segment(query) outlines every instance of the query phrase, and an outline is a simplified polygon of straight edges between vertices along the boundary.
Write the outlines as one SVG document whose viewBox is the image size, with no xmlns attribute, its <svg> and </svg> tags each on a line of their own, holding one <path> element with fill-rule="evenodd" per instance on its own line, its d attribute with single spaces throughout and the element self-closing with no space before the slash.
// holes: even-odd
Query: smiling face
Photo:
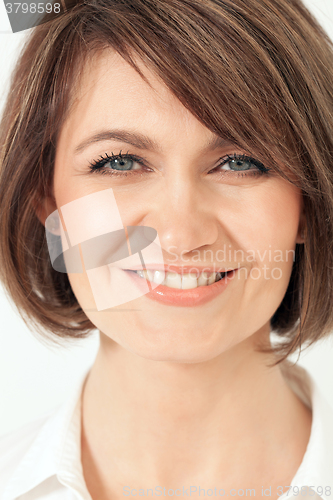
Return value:
<svg viewBox="0 0 333 500">
<path fill-rule="evenodd" d="M 205 301 L 192 305 L 166 304 L 142 295 L 114 308 L 97 311 L 87 273 L 68 275 L 73 291 L 86 314 L 101 332 L 129 350 L 149 359 L 192 362 L 210 359 L 236 345 L 251 345 L 253 339 L 269 333 L 269 321 L 284 297 L 291 274 L 295 244 L 304 242 L 300 236 L 302 198 L 300 190 L 259 163 L 256 158 L 248 159 L 249 153 L 222 141 L 203 125 L 180 103 L 160 80 L 141 63 L 137 61 L 152 86 L 147 85 L 136 71 L 116 53 L 110 49 L 86 64 L 77 99 L 60 133 L 55 160 L 54 187 L 55 206 L 47 205 L 50 212 L 82 197 L 99 193 L 111 188 L 124 226 L 148 226 L 156 229 L 165 264 L 197 268 L 238 269 L 225 288 Z M 110 219 L 111 213 L 94 212 L 93 204 L 77 222 L 77 226 L 85 231 L 85 225 L 101 223 L 101 218 Z M 125 158 L 108 158 L 121 153 Z M 99 133 L 98 140 L 88 141 Z"/>
</svg>

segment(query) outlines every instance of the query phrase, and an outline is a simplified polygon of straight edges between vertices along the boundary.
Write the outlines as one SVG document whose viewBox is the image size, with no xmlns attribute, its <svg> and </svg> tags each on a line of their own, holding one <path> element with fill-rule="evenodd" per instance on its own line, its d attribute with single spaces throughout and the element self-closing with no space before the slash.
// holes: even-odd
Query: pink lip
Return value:
<svg viewBox="0 0 333 500">
<path fill-rule="evenodd" d="M 177 306 L 188 307 L 202 305 L 216 297 L 225 290 L 229 282 L 232 281 L 236 274 L 238 268 L 228 275 L 211 285 L 198 287 L 194 289 L 185 290 L 167 287 L 163 285 L 159 285 L 152 289 L 150 281 L 142 278 L 134 272 L 129 271 L 125 271 L 139 288 L 146 297 L 159 302 L 163 304 Z M 150 291 L 146 294 L 146 283 L 147 283 Z"/>
</svg>

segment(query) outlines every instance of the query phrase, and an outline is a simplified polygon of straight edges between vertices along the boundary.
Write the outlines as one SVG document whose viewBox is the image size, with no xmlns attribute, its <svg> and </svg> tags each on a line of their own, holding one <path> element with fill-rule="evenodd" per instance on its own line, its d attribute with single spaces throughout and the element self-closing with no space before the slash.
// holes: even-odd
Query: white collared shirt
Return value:
<svg viewBox="0 0 333 500">
<path fill-rule="evenodd" d="M 84 382 L 90 370 L 90 367 L 76 386 L 68 399 L 56 409 L 31 423 L 0 437 L 0 500 L 92 500 L 85 484 L 81 461 L 81 394 Z M 309 498 L 314 499 L 333 500 L 333 410 L 325 399 L 313 377 L 301 366 L 285 361 L 281 366 L 283 375 L 292 389 L 312 411 L 313 416 L 310 439 L 303 460 L 290 485 L 295 488 L 290 490 L 288 500 Z M 294 496 L 298 487 L 312 486 L 307 495 Z M 283 485 L 281 500 L 287 499 L 287 485 Z M 273 499 L 281 493 L 271 491 Z M 260 492 L 256 492 L 257 497 L 265 498 Z M 176 496 L 187 496 L 180 492 Z"/>
</svg>

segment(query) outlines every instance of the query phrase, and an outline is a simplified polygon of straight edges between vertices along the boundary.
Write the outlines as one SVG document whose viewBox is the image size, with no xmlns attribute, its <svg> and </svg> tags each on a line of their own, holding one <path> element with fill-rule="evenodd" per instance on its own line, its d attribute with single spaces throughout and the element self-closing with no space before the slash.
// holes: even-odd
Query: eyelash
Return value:
<svg viewBox="0 0 333 500">
<path fill-rule="evenodd" d="M 106 168 L 104 168 L 104 165 L 115 160 L 127 159 L 139 164 L 147 168 L 145 164 L 145 160 L 142 158 L 128 153 L 124 154 L 120 153 L 115 156 L 112 152 L 111 156 L 106 153 L 104 157 L 100 155 L 99 159 L 91 161 L 89 164 L 90 173 L 97 173 L 101 175 L 109 175 L 125 177 L 130 173 L 130 175 L 143 175 L 142 170 L 121 170 Z M 255 159 L 244 154 L 236 154 L 228 155 L 221 158 L 222 162 L 213 169 L 213 171 L 232 161 L 248 162 L 257 167 L 257 170 L 240 171 L 234 170 L 223 170 L 216 172 L 223 175 L 227 172 L 233 172 L 236 177 L 255 176 L 260 176 L 267 173 L 271 170 L 265 167 L 262 163 Z"/>
</svg>

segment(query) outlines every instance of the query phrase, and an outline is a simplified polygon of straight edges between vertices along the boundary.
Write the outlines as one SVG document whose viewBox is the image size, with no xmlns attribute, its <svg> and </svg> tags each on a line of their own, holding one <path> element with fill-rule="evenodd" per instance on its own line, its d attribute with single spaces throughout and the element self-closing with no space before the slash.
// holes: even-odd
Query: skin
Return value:
<svg viewBox="0 0 333 500">
<path fill-rule="evenodd" d="M 205 488 L 256 488 L 256 495 L 261 494 L 261 487 L 272 487 L 271 498 L 278 498 L 278 485 L 289 485 L 303 458 L 310 435 L 311 413 L 286 384 L 279 366 L 272 368 L 266 366 L 273 358 L 254 350 L 258 341 L 268 344 L 270 328 L 269 321 L 283 299 L 290 277 L 293 259 L 275 262 L 265 250 L 293 251 L 297 243 L 304 243 L 300 233 L 305 221 L 301 191 L 277 175 L 239 177 L 234 172 L 209 174 L 226 154 L 248 153 L 229 145 L 204 153 L 205 145 L 215 136 L 191 114 L 150 70 L 137 60 L 153 87 L 149 87 L 141 78 L 118 54 L 108 49 L 86 65 L 77 99 L 62 128 L 57 147 L 54 180 L 54 199 L 48 197 L 38 213 L 42 221 L 53 210 L 86 195 L 112 187 L 124 225 L 146 225 L 157 229 L 165 262 L 180 265 L 220 265 L 215 253 L 224 245 L 232 250 L 255 251 L 265 258 L 241 261 L 241 267 L 247 271 L 220 295 L 204 305 L 193 307 L 178 307 L 157 303 L 144 296 L 117 307 L 117 311 L 97 311 L 86 274 L 69 274 L 70 283 L 83 310 L 100 331 L 100 346 L 98 354 L 84 386 L 82 397 L 82 463 L 85 480 L 93 499 L 124 498 L 123 487 L 150 488 L 160 485 L 175 489 L 195 485 Z M 104 154 L 118 154 L 120 150 L 143 157 L 150 170 L 142 175 L 116 177 L 89 173 L 89 163 Z M 73 152 L 83 140 L 102 130 L 115 127 L 143 133 L 156 141 L 161 151 L 155 152 L 112 140 L 92 144 L 78 155 Z M 263 272 L 265 266 L 280 269 L 279 279 L 272 279 L 271 271 Z M 227 267 L 237 267 L 237 259 L 221 263 Z M 212 250 L 213 259 L 204 257 L 206 249 Z M 260 277 L 250 271 L 256 268 L 261 271 Z"/>
</svg>

